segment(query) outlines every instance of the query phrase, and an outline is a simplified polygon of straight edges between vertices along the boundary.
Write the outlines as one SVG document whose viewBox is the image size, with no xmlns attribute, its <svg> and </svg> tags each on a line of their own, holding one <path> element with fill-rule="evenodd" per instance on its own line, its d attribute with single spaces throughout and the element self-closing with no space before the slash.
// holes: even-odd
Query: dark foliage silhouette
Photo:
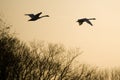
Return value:
<svg viewBox="0 0 120 80">
<path fill-rule="evenodd" d="M 106 69 L 99 69 L 101 68 L 90 66 L 92 65 L 81 64 L 78 66 L 74 66 L 76 63 L 75 59 L 82 53 L 81 50 L 77 49 L 67 49 L 61 44 L 50 43 L 42 42 L 32 42 L 28 45 L 18 39 L 15 35 L 10 32 L 10 29 L 11 27 L 5 23 L 1 18 L 0 20 L 0 80 L 120 80 L 120 69 L 114 69 L 110 70 Z"/>
<path fill-rule="evenodd" d="M 49 17 L 49 15 L 39 16 L 43 13 L 41 12 L 37 14 L 25 14 L 25 15 L 30 17 L 32 19 L 27 20 L 30 21 L 35 21 L 44 17 Z"/>
<path fill-rule="evenodd" d="M 10 32 L 9 34 L 9 31 L 6 25 L 1 22 L 1 25 L 0 30 L 2 31 L 0 34 L 0 80 L 54 80 L 62 80 L 68 78 L 68 72 L 70 72 L 71 64 L 72 62 L 78 55 L 76 55 L 68 60 L 65 60 L 68 58 L 63 57 L 64 53 L 69 53 L 69 51 L 66 51 L 66 50 L 62 45 L 50 43 L 51 44 L 45 44 L 44 42 L 40 43 L 37 43 L 37 44 L 33 42 L 30 46 L 28 46 L 13 35 L 12 36 Z M 79 52 L 77 53 L 79 54 Z"/>
<path fill-rule="evenodd" d="M 86 18 L 81 18 L 83 19 L 78 19 L 78 21 L 76 21 L 80 24 L 78 25 L 81 25 L 85 22 L 91 25 L 92 26 L 94 25 L 89 21 L 92 20 L 97 20 L 94 18 L 88 18 L 90 19 Z"/>
</svg>

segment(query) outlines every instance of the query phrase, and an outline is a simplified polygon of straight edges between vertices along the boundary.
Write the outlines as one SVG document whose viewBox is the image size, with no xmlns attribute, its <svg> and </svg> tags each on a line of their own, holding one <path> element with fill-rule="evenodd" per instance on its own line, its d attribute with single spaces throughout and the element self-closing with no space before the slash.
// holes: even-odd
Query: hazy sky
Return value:
<svg viewBox="0 0 120 80">
<path fill-rule="evenodd" d="M 48 41 L 49 42 L 62 43 L 70 47 L 78 47 L 85 52 L 80 56 L 80 60 L 90 64 L 95 64 L 101 66 L 120 66 L 120 62 L 119 64 L 120 58 L 120 21 L 120 0 L 29 0 L 31 1 L 25 0 L 0 0 L 0 11 L 1 15 L 3 15 L 7 22 L 13 25 L 12 30 L 16 31 L 21 39 L 25 41 L 40 40 Z M 43 12 L 42 16 L 47 14 L 51 16 L 48 18 L 43 18 L 37 21 L 33 22 L 28 22 L 29 17 L 24 15 L 24 14 L 31 13 L 36 13 L 40 12 Z M 77 20 L 78 19 L 83 17 L 90 18 L 94 18 L 94 17 L 98 20 L 92 22 L 94 26 L 91 26 L 85 23 L 81 26 L 78 25 Z"/>
</svg>

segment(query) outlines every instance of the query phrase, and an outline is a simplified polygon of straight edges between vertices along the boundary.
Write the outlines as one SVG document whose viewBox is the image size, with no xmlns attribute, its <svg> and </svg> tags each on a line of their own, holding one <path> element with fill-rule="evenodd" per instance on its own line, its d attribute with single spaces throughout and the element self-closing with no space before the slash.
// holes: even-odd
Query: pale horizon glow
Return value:
<svg viewBox="0 0 120 80">
<path fill-rule="evenodd" d="M 80 60 L 89 64 L 94 64 L 100 66 L 104 66 L 111 67 L 120 66 L 119 60 L 120 60 L 120 32 L 120 25 L 119 21 L 120 17 L 120 9 L 119 11 L 120 4 L 119 6 L 120 1 L 118 0 L 59 0 L 61 1 L 55 0 L 50 1 L 42 0 L 33 0 L 29 1 L 21 0 L 11 0 L 13 1 L 5 0 L 1 0 L 0 3 L 0 11 L 4 16 L 7 22 L 14 26 L 12 26 L 12 30 L 19 34 L 17 35 L 20 39 L 25 41 L 42 40 L 49 42 L 60 43 L 65 44 L 65 46 L 72 47 L 78 47 L 85 52 L 80 56 Z M 44 13 L 41 15 L 50 15 L 50 17 L 45 18 L 38 20 L 34 22 L 28 22 L 29 17 L 24 15 L 25 14 L 33 13 L 35 14 L 40 12 Z M 83 17 L 90 18 L 96 18 L 96 20 L 92 21 L 93 25 L 93 26 L 88 25 L 90 24 L 84 23 L 83 25 L 79 26 L 79 25 L 76 21 L 80 18 L 85 18 Z"/>
</svg>

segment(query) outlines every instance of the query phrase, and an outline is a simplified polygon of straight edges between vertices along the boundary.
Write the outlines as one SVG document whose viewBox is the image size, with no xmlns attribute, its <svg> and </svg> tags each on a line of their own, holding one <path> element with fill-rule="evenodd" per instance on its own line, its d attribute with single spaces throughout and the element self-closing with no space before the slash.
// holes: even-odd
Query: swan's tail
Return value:
<svg viewBox="0 0 120 80">
<path fill-rule="evenodd" d="M 96 18 L 89 18 L 89 20 L 96 20 Z"/>
</svg>

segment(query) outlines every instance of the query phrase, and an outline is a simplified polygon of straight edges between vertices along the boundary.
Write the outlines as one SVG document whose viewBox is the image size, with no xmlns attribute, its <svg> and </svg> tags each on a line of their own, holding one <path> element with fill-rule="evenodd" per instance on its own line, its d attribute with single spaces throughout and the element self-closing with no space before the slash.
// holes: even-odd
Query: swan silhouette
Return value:
<svg viewBox="0 0 120 80">
<path fill-rule="evenodd" d="M 92 20 L 96 20 L 96 18 L 81 18 L 83 19 L 79 19 L 76 21 L 80 24 L 78 25 L 81 25 L 85 22 L 91 25 L 92 26 L 94 25 L 89 21 Z"/>
<path fill-rule="evenodd" d="M 44 17 L 49 17 L 49 15 L 39 16 L 43 13 L 41 12 L 37 14 L 25 14 L 25 15 L 30 17 L 32 19 L 27 20 L 30 21 L 35 21 Z"/>
</svg>

